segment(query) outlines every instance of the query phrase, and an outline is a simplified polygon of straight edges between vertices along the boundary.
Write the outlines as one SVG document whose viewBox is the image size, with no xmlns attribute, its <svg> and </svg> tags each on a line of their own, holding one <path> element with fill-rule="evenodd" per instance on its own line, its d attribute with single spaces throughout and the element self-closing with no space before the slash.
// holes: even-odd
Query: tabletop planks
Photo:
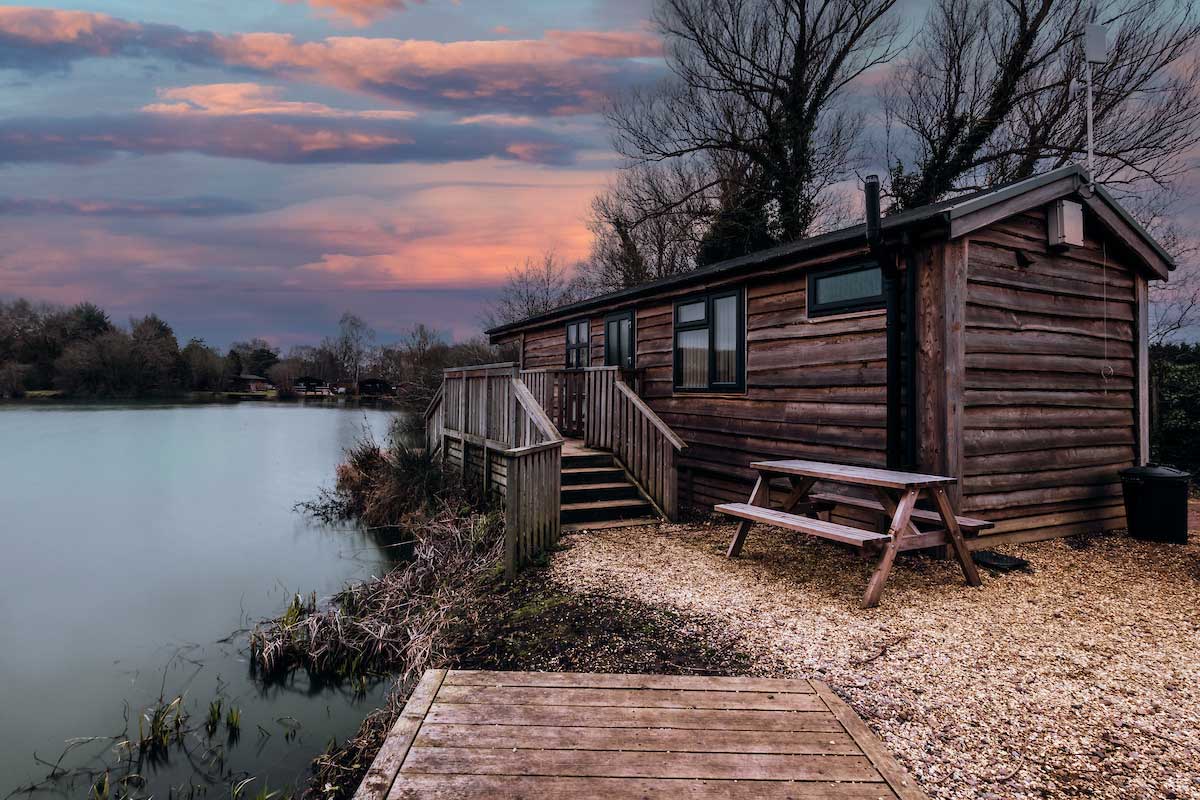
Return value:
<svg viewBox="0 0 1200 800">
<path fill-rule="evenodd" d="M 794 459 L 752 462 L 750 466 L 761 473 L 775 475 L 792 475 L 809 477 L 850 484 L 874 486 L 896 489 L 912 489 L 953 484 L 957 481 L 951 477 L 903 472 L 894 470 Z"/>
</svg>

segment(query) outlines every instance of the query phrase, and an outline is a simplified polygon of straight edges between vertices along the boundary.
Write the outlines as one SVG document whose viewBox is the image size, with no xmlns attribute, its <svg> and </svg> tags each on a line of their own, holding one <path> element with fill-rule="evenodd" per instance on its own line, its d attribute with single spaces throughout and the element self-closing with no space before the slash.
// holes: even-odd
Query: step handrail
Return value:
<svg viewBox="0 0 1200 800">
<path fill-rule="evenodd" d="M 566 441 L 562 435 L 541 406 L 522 379 L 515 376 L 512 380 L 513 394 L 519 404 L 545 439 L 535 444 L 543 444 Z"/>
<path fill-rule="evenodd" d="M 638 410 L 672 445 L 678 453 L 687 449 L 687 445 L 619 376 L 615 381 L 616 390 L 624 394 L 628 399 Z"/>
</svg>

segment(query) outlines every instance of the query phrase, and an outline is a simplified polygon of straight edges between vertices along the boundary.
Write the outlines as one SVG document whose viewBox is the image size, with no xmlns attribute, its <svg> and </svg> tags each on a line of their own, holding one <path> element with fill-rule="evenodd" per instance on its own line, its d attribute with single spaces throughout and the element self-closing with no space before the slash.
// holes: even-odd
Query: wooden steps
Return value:
<svg viewBox="0 0 1200 800">
<path fill-rule="evenodd" d="M 812 519 L 774 509 L 751 505 L 747 503 L 731 503 L 715 506 L 717 512 L 758 523 L 779 527 L 858 547 L 864 547 L 884 543 L 892 540 L 889 535 L 870 532 L 848 526 L 816 519 Z"/>
<path fill-rule="evenodd" d="M 883 515 L 887 514 L 881 503 L 872 499 L 833 493 L 813 493 L 809 498 L 816 503 L 824 503 L 828 506 L 842 505 L 875 512 Z M 994 522 L 962 516 L 956 516 L 960 528 L 965 535 L 976 535 L 982 530 L 994 527 Z M 913 509 L 912 518 L 916 523 L 931 524 L 941 527 L 942 521 L 937 512 L 918 509 Z"/>
<path fill-rule="evenodd" d="M 561 493 L 562 502 L 567 504 L 603 500 L 613 500 L 642 499 L 635 485 L 625 480 L 600 483 L 575 484 L 562 486 Z"/>
<path fill-rule="evenodd" d="M 562 460 L 561 517 L 563 529 L 567 531 L 616 527 L 632 524 L 644 524 L 655 519 L 655 509 L 609 453 L 584 447 L 574 442 L 570 448 L 564 448 Z"/>
<path fill-rule="evenodd" d="M 626 480 L 625 471 L 619 467 L 614 466 L 610 467 L 585 467 L 563 468 L 561 481 L 563 486 L 595 483 L 605 483 Z"/>
<path fill-rule="evenodd" d="M 564 523 L 561 527 L 562 532 L 572 532 L 606 530 L 656 525 L 663 521 L 658 517 L 640 517 L 639 518 L 617 519 L 598 522 Z"/>
<path fill-rule="evenodd" d="M 652 506 L 642 498 L 635 499 L 612 500 L 572 503 L 563 503 L 561 507 L 562 522 L 567 524 L 592 522 L 643 517 L 653 513 Z"/>
</svg>

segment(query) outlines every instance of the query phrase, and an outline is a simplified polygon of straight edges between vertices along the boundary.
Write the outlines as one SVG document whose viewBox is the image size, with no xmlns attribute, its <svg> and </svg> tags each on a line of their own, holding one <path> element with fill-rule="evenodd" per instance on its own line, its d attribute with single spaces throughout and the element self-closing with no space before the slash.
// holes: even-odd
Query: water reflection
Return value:
<svg viewBox="0 0 1200 800">
<path fill-rule="evenodd" d="M 295 593 L 330 596 L 346 583 L 383 572 L 404 555 L 392 532 L 313 524 L 292 509 L 331 483 L 341 453 L 367 429 L 381 440 L 392 414 L 372 409 L 256 403 L 237 405 L 0 406 L 0 505 L 6 516 L 0 535 L 0 706 L 0 797 L 56 773 L 58 795 L 79 797 L 79 774 L 123 757 L 145 777 L 142 794 L 185 796 L 207 787 L 210 796 L 225 796 L 224 781 L 250 775 L 273 788 L 294 783 L 330 739 L 348 736 L 387 691 L 384 683 L 339 683 L 300 672 L 263 681 L 252 673 L 242 631 L 282 610 Z M 148 730 L 177 732 L 184 746 L 141 746 Z M 206 729 L 211 704 L 220 700 L 223 718 L 211 737 Z M 181 698 L 164 719 L 154 712 Z M 240 718 L 232 728 L 224 717 L 233 708 Z M 187 717 L 176 731 L 175 710 Z"/>
</svg>

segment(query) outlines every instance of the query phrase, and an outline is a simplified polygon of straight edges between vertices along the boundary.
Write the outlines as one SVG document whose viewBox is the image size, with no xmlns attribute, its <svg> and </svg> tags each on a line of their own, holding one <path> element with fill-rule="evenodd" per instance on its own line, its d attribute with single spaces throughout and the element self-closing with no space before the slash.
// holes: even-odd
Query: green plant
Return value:
<svg viewBox="0 0 1200 800">
<path fill-rule="evenodd" d="M 215 734 L 220 724 L 222 713 L 222 700 L 218 698 L 209 703 L 207 716 L 205 724 L 205 731 L 210 738 Z"/>
<path fill-rule="evenodd" d="M 177 696 L 168 703 L 160 702 L 146 710 L 139 719 L 137 744 L 139 751 L 154 758 L 163 755 L 172 743 L 181 741 L 187 732 L 187 713 L 183 706 L 183 696 Z"/>
</svg>

